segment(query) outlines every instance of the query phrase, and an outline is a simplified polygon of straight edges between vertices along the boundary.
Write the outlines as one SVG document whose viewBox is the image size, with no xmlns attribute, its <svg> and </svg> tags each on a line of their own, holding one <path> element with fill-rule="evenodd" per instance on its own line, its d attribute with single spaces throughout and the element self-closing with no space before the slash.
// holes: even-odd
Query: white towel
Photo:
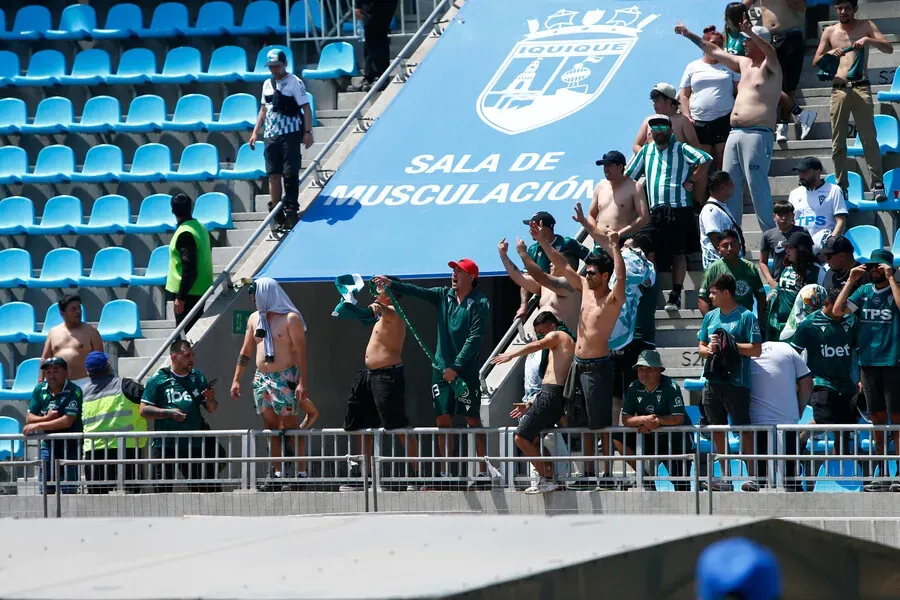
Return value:
<svg viewBox="0 0 900 600">
<path fill-rule="evenodd" d="M 274 279 L 265 277 L 255 280 L 256 290 L 255 298 L 259 316 L 259 323 L 258 328 L 265 331 L 264 346 L 266 362 L 274 362 L 274 343 L 265 313 L 271 312 L 277 314 L 286 314 L 293 312 L 297 314 L 303 323 L 304 331 L 306 331 L 306 324 L 301 314 L 281 287 Z"/>
</svg>

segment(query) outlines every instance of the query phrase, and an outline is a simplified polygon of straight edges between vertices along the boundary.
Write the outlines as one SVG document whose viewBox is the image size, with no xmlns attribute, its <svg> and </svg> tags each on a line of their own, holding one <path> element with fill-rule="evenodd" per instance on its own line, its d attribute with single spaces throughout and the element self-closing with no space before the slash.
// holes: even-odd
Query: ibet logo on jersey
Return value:
<svg viewBox="0 0 900 600">
<path fill-rule="evenodd" d="M 850 349 L 849 345 L 837 346 L 833 346 L 826 344 L 821 344 L 820 349 L 821 355 L 825 358 L 841 358 L 850 356 Z"/>
</svg>

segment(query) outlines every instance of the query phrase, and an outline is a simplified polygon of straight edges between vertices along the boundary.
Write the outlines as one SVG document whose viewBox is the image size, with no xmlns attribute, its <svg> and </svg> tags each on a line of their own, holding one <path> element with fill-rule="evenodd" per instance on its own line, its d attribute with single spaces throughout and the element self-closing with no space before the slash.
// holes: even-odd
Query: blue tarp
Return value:
<svg viewBox="0 0 900 600">
<path fill-rule="evenodd" d="M 538 210 L 549 210 L 557 219 L 557 233 L 573 234 L 578 227 L 569 219 L 576 201 L 589 205 L 593 186 L 604 174 L 594 163 L 608 150 L 618 149 L 628 156 L 639 124 L 652 110 L 648 92 L 661 80 L 678 87 L 686 64 L 700 56 L 699 49 L 672 31 L 679 18 L 695 33 L 712 23 L 721 27 L 725 5 L 719 1 L 519 0 L 513 3 L 494 0 L 469 0 L 407 83 L 338 170 L 296 228 L 284 240 L 261 274 L 282 281 L 322 281 L 350 271 L 367 277 L 379 273 L 422 278 L 447 276 L 447 260 L 469 257 L 479 263 L 483 275 L 504 273 L 495 247 L 502 237 L 529 236 L 522 222 Z"/>
</svg>

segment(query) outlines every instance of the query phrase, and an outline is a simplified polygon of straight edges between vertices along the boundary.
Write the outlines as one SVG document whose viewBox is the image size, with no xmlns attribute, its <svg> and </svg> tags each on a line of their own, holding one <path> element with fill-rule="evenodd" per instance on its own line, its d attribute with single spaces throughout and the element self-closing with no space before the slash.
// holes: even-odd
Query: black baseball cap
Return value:
<svg viewBox="0 0 900 600">
<path fill-rule="evenodd" d="M 614 164 L 623 165 L 623 166 L 627 164 L 625 157 L 620 151 L 613 150 L 604 154 L 602 158 L 596 161 L 596 166 L 602 166 L 606 164 Z"/>
<path fill-rule="evenodd" d="M 804 230 L 802 231 L 795 231 L 786 238 L 784 245 L 788 245 L 800 249 L 812 252 L 814 244 L 811 236 Z"/>
<path fill-rule="evenodd" d="M 67 370 L 68 366 L 66 361 L 60 357 L 52 357 L 43 361 L 40 368 L 41 370 L 45 370 L 55 366 L 62 368 L 63 370 Z"/>
<path fill-rule="evenodd" d="M 549 213 L 545 211 L 539 211 L 534 214 L 530 219 L 523 220 L 523 224 L 528 225 L 532 222 L 538 222 L 544 224 L 542 225 L 553 227 L 556 223 L 555 218 Z"/>
<path fill-rule="evenodd" d="M 802 159 L 798 162 L 797 167 L 793 168 L 793 172 L 802 172 L 812 170 L 824 171 L 824 167 L 819 159 L 815 157 L 807 157 Z"/>
<path fill-rule="evenodd" d="M 838 235 L 830 237 L 820 252 L 827 257 L 838 253 L 848 253 L 853 254 L 855 251 L 853 244 L 846 237 Z"/>
</svg>

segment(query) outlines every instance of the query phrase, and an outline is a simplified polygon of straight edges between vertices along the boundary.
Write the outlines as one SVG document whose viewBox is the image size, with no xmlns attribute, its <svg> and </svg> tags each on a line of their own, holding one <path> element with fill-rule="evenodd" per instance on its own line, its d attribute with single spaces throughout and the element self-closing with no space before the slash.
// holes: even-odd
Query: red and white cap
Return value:
<svg viewBox="0 0 900 600">
<path fill-rule="evenodd" d="M 473 278 L 477 278 L 479 274 L 479 269 L 477 264 L 469 258 L 464 258 L 457 261 L 449 261 L 448 266 L 453 269 L 458 268 L 472 276 Z"/>
</svg>

